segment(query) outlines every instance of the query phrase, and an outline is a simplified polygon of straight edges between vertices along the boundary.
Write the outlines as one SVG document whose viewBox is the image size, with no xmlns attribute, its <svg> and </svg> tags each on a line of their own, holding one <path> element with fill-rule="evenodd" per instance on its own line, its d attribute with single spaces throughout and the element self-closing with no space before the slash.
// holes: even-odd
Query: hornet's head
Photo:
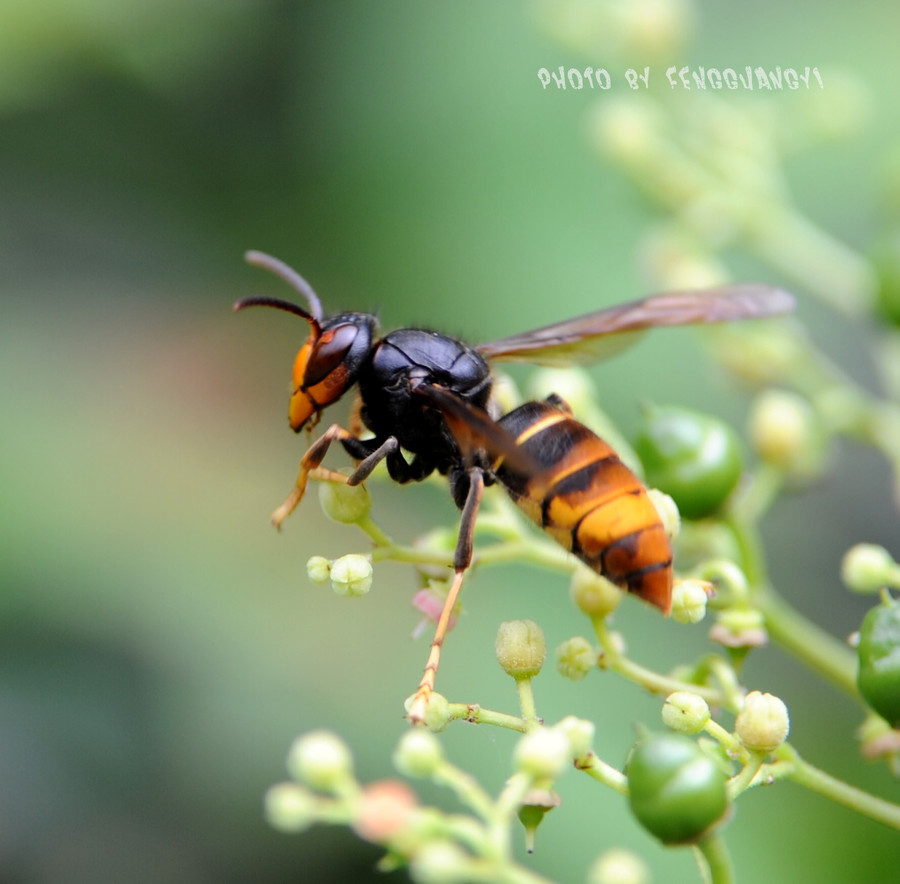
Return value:
<svg viewBox="0 0 900 884">
<path fill-rule="evenodd" d="M 355 312 L 338 314 L 325 320 L 319 299 L 307 281 L 281 261 L 260 252 L 250 251 L 245 256 L 249 263 L 269 270 L 287 282 L 307 299 L 308 309 L 277 298 L 253 296 L 237 301 L 232 308 L 237 311 L 253 306 L 266 306 L 292 313 L 306 320 L 310 327 L 309 336 L 296 356 L 293 369 L 292 392 L 289 405 L 289 420 L 291 428 L 297 432 L 307 425 L 314 426 L 325 408 L 339 399 L 355 382 L 360 369 L 371 353 L 378 322 L 373 315 Z"/>
</svg>

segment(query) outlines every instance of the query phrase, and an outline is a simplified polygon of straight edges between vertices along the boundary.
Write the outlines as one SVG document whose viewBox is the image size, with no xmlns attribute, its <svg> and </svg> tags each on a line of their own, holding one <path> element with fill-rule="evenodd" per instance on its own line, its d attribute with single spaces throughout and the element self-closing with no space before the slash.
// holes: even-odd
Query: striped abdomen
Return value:
<svg viewBox="0 0 900 884">
<path fill-rule="evenodd" d="M 636 594 L 668 614 L 671 606 L 672 575 L 670 546 L 659 514 L 641 481 L 623 464 L 613 449 L 566 411 L 549 402 L 530 402 L 519 407 L 498 421 L 538 468 L 527 475 L 500 463 L 494 473 L 519 507 L 541 528 L 590 567 L 620 587 Z"/>
</svg>

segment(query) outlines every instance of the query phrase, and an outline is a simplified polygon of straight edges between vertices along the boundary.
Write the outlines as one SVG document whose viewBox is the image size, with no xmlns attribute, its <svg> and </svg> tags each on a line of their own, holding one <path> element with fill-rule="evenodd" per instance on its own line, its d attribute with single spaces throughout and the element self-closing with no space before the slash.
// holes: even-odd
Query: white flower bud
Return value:
<svg viewBox="0 0 900 884">
<path fill-rule="evenodd" d="M 265 795 L 265 814 L 270 824 L 279 831 L 293 833 L 305 830 L 316 821 L 316 799 L 306 789 L 296 783 L 284 782 L 271 787 Z"/>
<path fill-rule="evenodd" d="M 352 776 L 352 757 L 345 743 L 331 732 L 321 730 L 311 732 L 296 739 L 289 750 L 287 764 L 288 772 L 294 779 L 320 791 L 331 792 L 346 783 Z"/>
<path fill-rule="evenodd" d="M 373 570 L 372 565 L 367 557 L 356 554 L 349 554 L 333 561 L 330 571 L 333 590 L 338 594 L 345 596 L 358 596 L 365 595 L 371 589 Z"/>
<path fill-rule="evenodd" d="M 402 737 L 393 755 L 393 762 L 398 771 L 406 776 L 418 778 L 426 778 L 431 776 L 436 770 L 443 760 L 443 749 L 438 739 L 431 732 L 418 728 L 407 730 Z"/>
<path fill-rule="evenodd" d="M 677 732 L 685 734 L 694 734 L 700 732 L 709 720 L 710 716 L 709 706 L 703 698 L 698 695 L 688 691 L 677 691 L 667 697 L 662 710 L 662 718 L 666 726 Z"/>
<path fill-rule="evenodd" d="M 554 779 L 564 770 L 572 758 L 569 739 L 562 731 L 542 727 L 538 727 L 523 736 L 515 748 L 514 759 L 517 770 L 525 773 L 535 780 Z"/>
<path fill-rule="evenodd" d="M 674 620 L 681 623 L 697 623 L 704 619 L 709 598 L 707 589 L 708 583 L 698 580 L 686 579 L 676 581 L 673 587 L 672 598 L 672 609 L 671 614 Z"/>
<path fill-rule="evenodd" d="M 531 678 L 539 674 L 546 657 L 546 645 L 543 632 L 537 624 L 530 620 L 517 620 L 500 623 L 495 643 L 495 651 L 498 662 L 508 674 L 517 679 Z"/>
<path fill-rule="evenodd" d="M 789 732 L 789 714 L 786 706 L 781 699 L 768 693 L 753 691 L 746 696 L 743 707 L 736 720 L 735 727 L 736 732 L 746 747 L 754 751 L 770 752 L 782 745 Z"/>
</svg>

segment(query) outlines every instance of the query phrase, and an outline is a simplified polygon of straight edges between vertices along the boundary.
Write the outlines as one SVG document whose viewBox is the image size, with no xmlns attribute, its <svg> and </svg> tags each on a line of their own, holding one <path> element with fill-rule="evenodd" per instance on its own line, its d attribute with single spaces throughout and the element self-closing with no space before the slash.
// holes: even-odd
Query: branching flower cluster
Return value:
<svg viewBox="0 0 900 884">
<path fill-rule="evenodd" d="M 871 394 L 834 365 L 795 321 L 717 328 L 711 336 L 711 359 L 755 390 L 746 430 L 755 458 L 746 464 L 733 429 L 714 416 L 672 407 L 650 410 L 632 447 L 599 409 L 589 377 L 575 372 L 541 372 L 533 381 L 538 396 L 552 389 L 568 400 L 576 416 L 615 446 L 624 462 L 645 477 L 676 548 L 673 620 L 687 624 L 710 620 L 710 652 L 669 672 L 655 672 L 630 656 L 625 638 L 611 623 L 622 593 L 536 531 L 502 492 L 488 493 L 477 524 L 477 568 L 513 561 L 570 573 L 572 599 L 590 624 L 589 635 L 569 638 L 550 655 L 559 674 L 576 682 L 598 667 L 660 697 L 660 721 L 639 736 L 622 770 L 594 752 L 595 723 L 571 717 L 543 722 L 534 683 L 549 657 L 541 628 L 530 620 L 504 623 L 497 634 L 496 658 L 515 683 L 518 709 L 502 712 L 432 694 L 423 727 L 402 734 L 392 761 L 401 778 L 363 785 L 354 776 L 350 751 L 340 738 L 320 731 L 301 737 L 289 752 L 289 780 L 270 789 L 265 806 L 272 824 L 286 831 L 300 831 L 315 823 L 341 823 L 385 850 L 384 868 L 406 866 L 415 882 L 491 881 L 515 884 L 544 881 L 515 858 L 513 831 L 523 824 L 531 847 L 540 821 L 560 804 L 558 782 L 576 771 L 623 797 L 638 822 L 664 844 L 692 848 L 705 880 L 725 883 L 735 877 L 723 835 L 735 804 L 747 790 L 788 780 L 900 831 L 900 806 L 874 797 L 810 765 L 789 742 L 790 714 L 782 699 L 742 682 L 742 663 L 770 642 L 783 646 L 829 684 L 861 704 L 860 746 L 865 758 L 882 759 L 897 774 L 900 743 L 900 606 L 890 592 L 900 588 L 900 567 L 888 551 L 862 543 L 847 552 L 841 574 L 849 590 L 876 594 L 878 601 L 859 628 L 856 648 L 824 632 L 783 600 L 771 575 L 758 528 L 779 496 L 824 477 L 836 458 L 836 439 L 848 438 L 878 450 L 891 466 L 900 501 L 900 409 L 895 398 Z M 640 247 L 649 274 L 661 289 L 723 283 L 727 278 L 722 251 L 740 249 L 767 264 L 801 296 L 819 297 L 850 317 L 890 312 L 877 267 L 821 230 L 792 204 L 783 170 L 784 156 L 839 133 L 827 121 L 855 118 L 820 103 L 851 104 L 862 88 L 831 76 L 844 87 L 802 96 L 804 113 L 787 114 L 761 96 L 704 95 L 676 101 L 643 93 L 605 99 L 591 111 L 589 136 L 605 158 L 627 172 L 660 208 L 660 222 Z M 455 529 L 432 530 L 410 546 L 393 541 L 372 518 L 368 490 L 323 482 L 319 498 L 328 517 L 361 528 L 371 548 L 331 561 L 316 556 L 308 561 L 309 577 L 349 596 L 369 592 L 382 561 L 409 562 L 423 575 L 416 604 L 426 622 L 440 609 L 455 546 Z M 690 31 L 690 3 L 611 4 L 545 0 L 541 18 L 571 48 L 593 55 L 600 44 L 608 58 L 683 48 Z M 437 734 L 460 720 L 521 733 L 510 763 L 508 782 L 492 796 L 463 769 L 448 759 Z M 642 859 L 610 845 L 589 871 L 591 884 L 649 880 Z M 885 323 L 877 361 L 890 394 L 900 392 L 900 335 Z M 453 814 L 420 804 L 409 780 L 428 780 L 454 793 L 461 811 Z M 659 13 L 642 17 L 622 11 L 640 7 Z"/>
</svg>

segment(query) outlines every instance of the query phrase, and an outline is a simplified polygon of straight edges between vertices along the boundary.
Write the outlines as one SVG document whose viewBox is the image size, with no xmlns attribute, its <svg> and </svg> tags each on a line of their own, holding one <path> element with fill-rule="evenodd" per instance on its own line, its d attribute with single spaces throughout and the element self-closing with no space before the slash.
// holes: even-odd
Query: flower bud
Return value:
<svg viewBox="0 0 900 884">
<path fill-rule="evenodd" d="M 533 853 L 536 830 L 542 821 L 547 812 L 560 805 L 561 800 L 558 794 L 549 789 L 537 788 L 529 791 L 525 796 L 518 812 L 519 819 L 526 831 L 526 848 L 528 853 Z"/>
<path fill-rule="evenodd" d="M 705 581 L 689 579 L 675 581 L 673 586 L 671 615 L 676 622 L 685 623 L 697 623 L 704 619 L 709 598 L 708 585 Z"/>
<path fill-rule="evenodd" d="M 745 649 L 764 646 L 768 643 L 768 634 L 765 624 L 765 619 L 761 612 L 751 608 L 736 607 L 724 610 L 718 615 L 717 622 L 710 628 L 710 639 L 728 648 Z"/>
<path fill-rule="evenodd" d="M 528 387 L 528 393 L 538 399 L 544 399 L 552 395 L 560 397 L 574 413 L 579 415 L 596 407 L 597 389 L 589 373 L 579 368 L 538 368 L 531 376 Z"/>
<path fill-rule="evenodd" d="M 570 584 L 570 595 L 573 601 L 580 610 L 591 618 L 603 619 L 613 612 L 623 597 L 624 593 L 607 579 L 586 566 L 580 565 L 573 572 Z"/>
<path fill-rule="evenodd" d="M 662 710 L 662 718 L 666 726 L 675 731 L 684 734 L 694 734 L 703 730 L 710 717 L 709 707 L 705 700 L 698 695 L 688 691 L 677 691 L 667 697 Z"/>
<path fill-rule="evenodd" d="M 417 591 L 412 600 L 412 606 L 423 614 L 422 626 L 429 624 L 436 624 L 440 618 L 447 597 L 448 587 L 446 581 L 436 580 L 429 580 L 427 586 Z M 455 627 L 457 621 L 456 606 L 450 616 L 447 628 L 448 632 Z"/>
<path fill-rule="evenodd" d="M 328 731 L 320 730 L 311 732 L 296 739 L 290 748 L 287 761 L 288 771 L 292 778 L 320 791 L 332 792 L 344 785 L 352 776 L 352 757 L 347 747 L 341 739 Z"/>
<path fill-rule="evenodd" d="M 495 653 L 498 661 L 506 672 L 517 680 L 534 677 L 539 673 L 546 657 L 546 645 L 542 629 L 530 619 L 501 622 L 495 642 Z"/>
<path fill-rule="evenodd" d="M 325 515 L 333 521 L 345 524 L 354 524 L 369 514 L 371 507 L 371 497 L 365 485 L 361 484 L 352 486 L 341 482 L 326 481 L 319 483 L 318 489 L 319 501 Z"/>
<path fill-rule="evenodd" d="M 882 758 L 891 759 L 892 766 L 896 767 L 896 760 L 900 753 L 900 730 L 892 727 L 883 717 L 873 714 L 866 718 L 857 731 L 857 737 L 860 743 L 860 753 L 865 760 L 872 761 Z"/>
<path fill-rule="evenodd" d="M 670 540 L 674 539 L 679 533 L 681 525 L 681 519 L 677 504 L 672 496 L 656 488 L 649 488 L 648 495 L 660 515 L 666 535 Z"/>
<path fill-rule="evenodd" d="M 841 569 L 842 580 L 851 591 L 864 594 L 877 592 L 883 587 L 889 585 L 897 586 L 897 577 L 900 570 L 890 554 L 884 547 L 873 544 L 860 543 L 848 550 L 843 559 Z"/>
<path fill-rule="evenodd" d="M 308 790 L 295 783 L 287 782 L 274 785 L 265 794 L 265 812 L 268 823 L 281 832 L 293 833 L 304 831 L 316 821 L 316 799 Z"/>
<path fill-rule="evenodd" d="M 332 564 L 330 560 L 321 556 L 311 556 L 307 562 L 307 574 L 310 580 L 314 583 L 320 584 L 328 581 L 330 577 L 331 567 Z"/>
<path fill-rule="evenodd" d="M 396 840 L 404 831 L 408 830 L 418 807 L 415 795 L 405 783 L 395 780 L 386 780 L 372 783 L 365 787 L 362 792 L 353 824 L 353 828 L 358 836 L 369 842 L 381 844 Z"/>
<path fill-rule="evenodd" d="M 559 645 L 556 651 L 557 669 L 560 675 L 573 681 L 581 681 L 597 664 L 597 653 L 589 641 L 583 637 L 577 636 L 569 639 Z"/>
<path fill-rule="evenodd" d="M 787 707 L 781 699 L 771 694 L 752 691 L 745 698 L 744 705 L 735 722 L 735 731 L 747 748 L 753 751 L 768 752 L 775 750 L 783 743 L 789 733 L 789 717 Z"/>
<path fill-rule="evenodd" d="M 538 727 L 524 735 L 516 746 L 514 753 L 514 760 L 517 770 L 526 774 L 534 780 L 553 780 L 564 770 L 572 758 L 569 740 L 563 731 L 542 727 Z"/>
<path fill-rule="evenodd" d="M 569 742 L 571 757 L 575 759 L 582 758 L 591 752 L 595 731 L 595 726 L 592 722 L 569 715 L 564 718 L 554 726 L 554 730 L 563 733 Z"/>
<path fill-rule="evenodd" d="M 437 733 L 445 730 L 451 719 L 450 705 L 445 696 L 436 692 L 430 692 L 423 722 L 430 732 Z M 418 693 L 409 696 L 404 702 L 405 710 L 408 714 Z"/>
<path fill-rule="evenodd" d="M 373 567 L 371 563 L 367 557 L 356 554 L 349 554 L 335 560 L 332 564 L 330 574 L 333 589 L 338 595 L 347 596 L 362 596 L 369 592 L 372 584 Z"/>
<path fill-rule="evenodd" d="M 795 393 L 782 390 L 771 389 L 759 394 L 750 413 L 750 436 L 755 449 L 764 460 L 784 469 L 790 469 L 804 459 L 810 449 L 819 445 L 815 413 L 807 400 Z"/>
<path fill-rule="evenodd" d="M 463 849 L 453 842 L 446 840 L 432 840 L 423 845 L 412 857 L 409 864 L 410 877 L 418 884 L 460 884 L 460 882 L 471 880 L 471 876 L 473 860 Z"/>
<path fill-rule="evenodd" d="M 393 755 L 393 762 L 398 771 L 406 776 L 417 778 L 426 778 L 432 776 L 444 758 L 442 746 L 436 737 L 428 731 L 418 728 L 408 730 L 402 737 Z"/>
<path fill-rule="evenodd" d="M 621 848 L 611 848 L 595 860 L 588 873 L 588 884 L 651 884 L 650 871 L 642 859 L 637 855 Z"/>
<path fill-rule="evenodd" d="M 711 582 L 715 588 L 715 596 L 718 601 L 726 604 L 746 600 L 749 593 L 749 585 L 746 575 L 734 562 L 723 558 L 706 560 L 696 571 L 694 575 L 702 580 Z"/>
</svg>

